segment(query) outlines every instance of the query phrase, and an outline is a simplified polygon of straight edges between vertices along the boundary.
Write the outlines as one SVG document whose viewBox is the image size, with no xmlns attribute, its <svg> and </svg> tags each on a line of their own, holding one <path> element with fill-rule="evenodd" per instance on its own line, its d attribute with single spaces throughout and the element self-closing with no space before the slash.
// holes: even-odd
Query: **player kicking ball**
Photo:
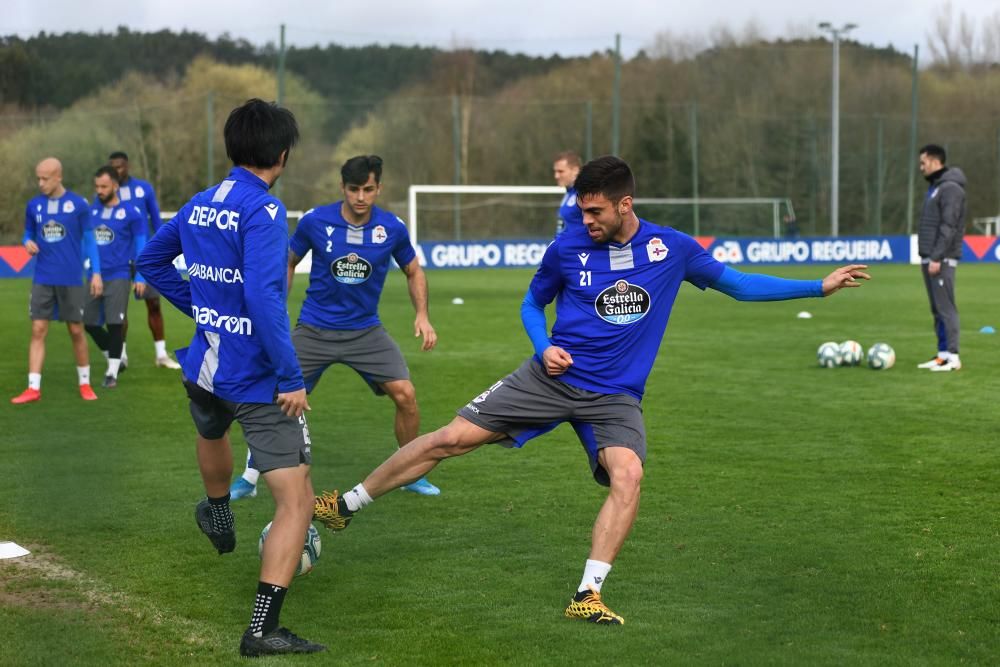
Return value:
<svg viewBox="0 0 1000 667">
<path fill-rule="evenodd" d="M 868 279 L 864 265 L 842 266 L 822 280 L 791 280 L 756 274 L 743 274 L 716 261 L 689 235 L 639 219 L 633 210 L 634 180 L 629 166 L 617 157 L 605 156 L 584 164 L 575 183 L 584 224 L 566 230 L 548 247 L 520 308 L 522 320 L 536 355 L 467 403 L 449 425 L 409 442 L 346 494 L 324 493 L 316 499 L 315 518 L 334 531 L 345 528 L 353 515 L 382 495 L 425 474 L 446 458 L 462 455 L 490 442 L 518 448 L 566 421 L 572 425 L 585 451 L 594 480 L 610 489 L 593 525 L 591 546 L 577 590 L 565 610 L 565 616 L 599 624 L 624 624 L 623 617 L 609 609 L 602 599 L 602 587 L 636 517 L 647 447 L 641 405 L 644 389 L 681 283 L 687 281 L 701 289 L 709 287 L 744 301 L 823 297 Z M 543 307 L 556 299 L 556 318 L 550 338 Z"/>
</svg>

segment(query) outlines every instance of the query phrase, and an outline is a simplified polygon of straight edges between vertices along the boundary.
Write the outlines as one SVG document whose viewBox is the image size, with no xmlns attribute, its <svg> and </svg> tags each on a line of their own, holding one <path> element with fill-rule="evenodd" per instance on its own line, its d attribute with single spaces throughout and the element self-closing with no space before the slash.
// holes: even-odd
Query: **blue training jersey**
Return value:
<svg viewBox="0 0 1000 667">
<path fill-rule="evenodd" d="M 185 378 L 219 397 L 233 402 L 273 403 L 277 394 L 305 388 L 291 340 L 289 320 L 286 308 L 288 228 L 285 206 L 268 192 L 267 184 L 249 171 L 235 166 L 224 181 L 196 195 L 147 243 L 136 264 L 140 272 L 170 302 L 194 319 L 197 327 L 189 348 L 178 352 Z M 183 253 L 191 280 L 183 281 L 172 264 L 174 258 Z"/>
<path fill-rule="evenodd" d="M 575 188 L 571 186 L 567 190 L 560 204 L 557 223 L 556 236 L 560 235 L 568 228 L 577 227 L 583 225 L 583 217 L 582 210 L 577 204 L 577 192 Z"/>
<path fill-rule="evenodd" d="M 149 182 L 130 176 L 126 182 L 119 187 L 119 199 L 123 202 L 133 204 L 142 214 L 144 220 L 148 219 L 151 231 L 147 229 L 147 236 L 157 231 L 162 224 L 160 211 L 154 189 Z"/>
<path fill-rule="evenodd" d="M 91 227 L 93 227 L 100 258 L 103 280 L 122 279 L 131 279 L 129 262 L 135 255 L 136 238 L 147 236 L 145 216 L 132 204 L 121 201 L 112 207 L 99 204 L 90 208 Z"/>
<path fill-rule="evenodd" d="M 310 282 L 298 322 L 329 330 L 355 330 L 379 325 L 378 304 L 392 258 L 401 267 L 408 265 L 416 256 L 404 223 L 392 213 L 373 206 L 370 220 L 365 225 L 355 226 L 348 223 L 341 214 L 342 201 L 315 208 L 302 217 L 289 243 L 291 250 L 300 257 L 312 250 Z"/>
<path fill-rule="evenodd" d="M 627 244 L 597 243 L 590 239 L 584 226 L 568 229 L 549 246 L 530 285 L 531 295 L 543 306 L 556 299 L 556 317 L 551 336 L 552 344 L 563 348 L 573 357 L 573 364 L 558 379 L 576 387 L 601 393 L 626 393 L 641 399 L 681 283 L 686 280 L 702 290 L 714 283 L 726 268 L 702 248 L 695 239 L 676 230 L 640 220 L 637 233 Z"/>
<path fill-rule="evenodd" d="M 36 284 L 66 286 L 83 284 L 83 233 L 90 228 L 90 215 L 88 203 L 84 198 L 67 190 L 61 197 L 52 199 L 40 194 L 29 201 L 25 210 L 25 238 L 34 241 L 39 247 L 33 279 Z"/>
</svg>

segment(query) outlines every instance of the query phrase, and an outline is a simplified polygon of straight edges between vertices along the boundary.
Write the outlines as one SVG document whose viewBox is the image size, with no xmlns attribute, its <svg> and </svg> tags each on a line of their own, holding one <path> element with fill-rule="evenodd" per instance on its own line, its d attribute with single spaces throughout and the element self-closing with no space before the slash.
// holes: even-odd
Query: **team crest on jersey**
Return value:
<svg viewBox="0 0 1000 667">
<path fill-rule="evenodd" d="M 373 242 L 379 244 L 384 243 L 387 238 L 387 234 L 384 226 L 378 225 L 373 228 L 372 234 L 372 238 Z"/>
<path fill-rule="evenodd" d="M 333 260 L 330 267 L 334 279 L 343 284 L 359 284 L 365 282 L 372 275 L 372 267 L 371 263 L 353 251 L 347 255 Z"/>
<path fill-rule="evenodd" d="M 63 213 L 73 213 L 75 210 L 75 206 L 73 202 L 68 200 L 63 203 Z"/>
<path fill-rule="evenodd" d="M 59 242 L 65 238 L 67 233 L 66 228 L 61 224 L 54 220 L 50 220 L 42 226 L 42 238 L 49 243 Z"/>
<path fill-rule="evenodd" d="M 115 213 L 115 219 L 120 220 L 124 220 L 126 216 L 126 211 L 123 209 L 118 209 Z"/>
<path fill-rule="evenodd" d="M 114 241 L 115 237 L 114 231 L 109 227 L 103 224 L 94 229 L 96 241 L 99 246 L 105 246 L 109 245 Z"/>
<path fill-rule="evenodd" d="M 567 198 L 566 202 L 566 206 L 571 206 L 569 207 L 575 206 L 577 202 L 577 198 L 576 194 L 572 194 Z"/>
<path fill-rule="evenodd" d="M 135 190 L 135 196 L 138 198 L 143 198 L 145 194 L 144 190 L 141 186 L 137 186 Z"/>
<path fill-rule="evenodd" d="M 618 281 L 598 294 L 595 300 L 595 309 L 600 318 L 607 322 L 618 325 L 626 325 L 634 323 L 641 319 L 650 311 L 651 301 L 649 293 L 640 286 L 632 284 L 623 279 Z"/>
<path fill-rule="evenodd" d="M 654 237 L 647 243 L 646 247 L 649 259 L 652 262 L 656 262 L 661 261 L 667 257 L 669 250 L 660 238 Z"/>
</svg>

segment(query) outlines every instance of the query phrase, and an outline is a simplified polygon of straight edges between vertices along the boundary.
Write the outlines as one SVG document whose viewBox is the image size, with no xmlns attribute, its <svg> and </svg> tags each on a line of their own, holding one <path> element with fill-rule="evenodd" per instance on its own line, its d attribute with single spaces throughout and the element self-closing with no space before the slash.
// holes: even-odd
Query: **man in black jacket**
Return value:
<svg viewBox="0 0 1000 667">
<path fill-rule="evenodd" d="M 930 184 L 925 199 L 918 230 L 918 252 L 921 259 L 921 268 L 929 298 L 938 341 L 938 353 L 934 358 L 917 366 L 934 371 L 952 371 L 961 369 L 959 354 L 959 320 L 954 291 L 956 269 L 962 252 L 966 215 L 965 175 L 959 168 L 945 166 L 946 152 L 941 146 L 930 144 L 920 148 L 919 161 L 920 170 Z"/>
</svg>

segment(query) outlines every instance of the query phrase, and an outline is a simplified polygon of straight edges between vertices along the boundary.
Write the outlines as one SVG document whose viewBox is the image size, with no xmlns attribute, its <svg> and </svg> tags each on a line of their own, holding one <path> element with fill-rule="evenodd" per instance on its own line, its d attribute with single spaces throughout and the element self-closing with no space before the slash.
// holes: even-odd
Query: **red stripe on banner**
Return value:
<svg viewBox="0 0 1000 667">
<path fill-rule="evenodd" d="M 23 246 L 0 246 L 0 258 L 13 268 L 14 272 L 18 274 L 31 259 L 31 256 Z"/>
<path fill-rule="evenodd" d="M 980 261 L 983 258 L 996 241 L 997 237 L 991 236 L 965 236 L 964 239 L 965 242 Z"/>
<path fill-rule="evenodd" d="M 712 236 L 695 236 L 695 240 L 706 250 L 715 242 L 716 237 Z"/>
</svg>

